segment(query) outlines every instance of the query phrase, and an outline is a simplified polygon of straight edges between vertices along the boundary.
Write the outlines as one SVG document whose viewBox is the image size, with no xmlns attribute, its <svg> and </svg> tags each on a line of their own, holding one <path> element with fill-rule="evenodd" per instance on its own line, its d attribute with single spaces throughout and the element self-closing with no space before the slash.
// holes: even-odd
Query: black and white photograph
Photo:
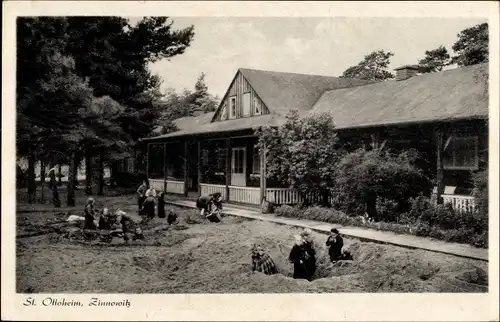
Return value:
<svg viewBox="0 0 500 322">
<path fill-rule="evenodd" d="M 492 165 L 498 172 L 498 150 L 491 151 L 493 141 L 498 149 L 498 120 L 492 120 L 492 108 L 498 117 L 498 101 L 492 106 L 491 72 L 498 83 L 498 52 L 492 53 L 492 38 L 498 45 L 498 21 L 484 16 L 319 16 L 245 14 L 244 3 L 239 3 L 243 15 L 203 14 L 202 5 L 196 15 L 169 14 L 168 3 L 155 3 L 162 10 L 132 13 L 20 15 L 14 18 L 15 73 L 8 80 L 13 88 L 12 117 L 7 122 L 12 123 L 13 164 L 7 166 L 2 152 L 2 172 L 10 172 L 13 180 L 8 189 L 16 209 L 2 209 L 2 231 L 8 214 L 13 234 L 12 281 L 15 293 L 24 296 L 20 307 L 101 307 L 121 310 L 134 304 L 123 295 L 240 294 L 342 294 L 497 294 L 498 271 L 491 271 L 492 247 L 498 251 L 498 227 L 490 226 L 490 216 L 498 216 L 498 195 L 492 195 Z M 89 295 L 87 300 L 72 300 L 64 294 Z M 106 294 L 122 295 L 112 301 L 100 297 Z M 2 173 L 2 201 L 7 192 Z"/>
</svg>

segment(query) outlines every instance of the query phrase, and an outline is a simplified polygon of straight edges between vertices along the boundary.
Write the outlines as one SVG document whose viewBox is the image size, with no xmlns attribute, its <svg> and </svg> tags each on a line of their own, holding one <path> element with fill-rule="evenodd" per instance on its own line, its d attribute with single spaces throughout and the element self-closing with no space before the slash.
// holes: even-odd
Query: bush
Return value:
<svg viewBox="0 0 500 322">
<path fill-rule="evenodd" d="M 277 207 L 275 210 L 275 214 L 278 216 L 294 218 L 298 218 L 300 216 L 298 216 L 300 211 L 299 209 L 288 205 L 284 205 Z"/>
<path fill-rule="evenodd" d="M 389 221 L 396 221 L 399 213 L 407 212 L 410 207 L 408 200 L 419 195 L 423 192 L 427 194 L 431 192 L 432 183 L 415 164 L 417 156 L 416 152 L 410 151 L 401 153 L 397 156 L 393 156 L 388 153 L 384 153 L 378 150 L 366 151 L 361 149 L 343 156 L 338 164 L 335 179 L 334 191 L 336 207 L 347 213 L 363 215 L 367 212 L 369 216 L 378 220 Z"/>
<path fill-rule="evenodd" d="M 275 215 L 291 218 L 314 220 L 319 221 L 346 226 L 355 226 L 378 230 L 387 231 L 402 234 L 411 234 L 424 237 L 430 237 L 449 242 L 468 243 L 477 247 L 481 247 L 486 248 L 488 244 L 488 226 L 482 220 L 483 217 L 476 212 L 464 213 L 455 212 L 447 205 L 442 205 L 434 206 L 428 198 L 422 197 L 412 198 L 412 207 L 409 212 L 405 213 L 398 218 L 398 223 L 388 222 L 368 222 L 359 216 L 355 217 L 349 216 L 342 212 L 330 208 L 318 207 L 313 207 L 302 209 L 285 205 L 276 208 Z"/>
<path fill-rule="evenodd" d="M 473 175 L 473 179 L 474 185 L 473 194 L 475 198 L 476 206 L 477 210 L 481 213 L 485 214 L 487 217 L 488 211 L 488 173 L 486 169 Z"/>
</svg>

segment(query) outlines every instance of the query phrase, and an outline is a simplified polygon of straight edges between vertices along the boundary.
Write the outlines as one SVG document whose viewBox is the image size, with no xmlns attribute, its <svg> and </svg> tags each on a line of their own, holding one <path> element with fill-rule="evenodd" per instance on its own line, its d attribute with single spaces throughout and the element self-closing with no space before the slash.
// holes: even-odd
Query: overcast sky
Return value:
<svg viewBox="0 0 500 322">
<path fill-rule="evenodd" d="M 186 88 L 192 89 L 201 72 L 206 73 L 206 81 L 211 94 L 222 96 L 238 68 L 250 68 L 333 76 L 340 76 L 344 70 L 362 60 L 364 56 L 374 50 L 381 49 L 395 53 L 391 60 L 391 69 L 401 65 L 417 63 L 424 55 L 425 50 L 435 49 L 440 45 L 445 45 L 451 54 L 451 45 L 456 41 L 458 33 L 463 29 L 485 21 L 485 19 L 402 18 L 273 18 L 269 17 L 255 18 L 227 18 L 205 17 L 188 18 L 174 17 L 174 28 L 181 28 L 194 24 L 195 30 L 194 40 L 185 53 L 170 60 L 163 60 L 151 65 L 151 70 L 162 77 L 163 81 L 162 89 L 172 88 L 179 92 Z M 138 20 L 131 18 L 131 23 Z"/>
</svg>

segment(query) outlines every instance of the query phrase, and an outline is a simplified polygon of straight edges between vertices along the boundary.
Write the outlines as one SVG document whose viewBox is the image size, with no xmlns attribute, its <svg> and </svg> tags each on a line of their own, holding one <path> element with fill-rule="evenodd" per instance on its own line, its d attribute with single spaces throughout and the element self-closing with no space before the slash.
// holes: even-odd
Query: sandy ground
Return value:
<svg viewBox="0 0 500 322">
<path fill-rule="evenodd" d="M 38 212 L 17 212 L 17 291 L 21 293 L 223 293 L 231 292 L 248 293 L 317 292 L 487 292 L 487 263 L 420 250 L 411 250 L 399 247 L 345 239 L 345 244 L 354 256 L 354 261 L 332 264 L 328 262 L 325 246 L 326 235 L 313 233 L 318 255 L 318 269 L 312 282 L 291 279 L 292 265 L 285 260 L 293 243 L 293 235 L 299 233 L 297 229 L 265 222 L 251 221 L 233 217 L 224 217 L 223 222 L 216 224 L 198 219 L 196 211 L 167 206 L 181 216 L 177 226 L 167 227 L 166 220 L 157 218 L 148 223 L 139 223 L 145 232 L 146 240 L 123 245 L 118 239 L 110 244 L 87 238 L 79 229 L 64 222 L 68 215 L 52 211 Z M 251 272 L 250 248 L 253 242 L 260 242 L 277 264 L 281 274 L 271 276 Z M 131 197 L 108 199 L 108 205 L 113 209 L 119 207 L 130 213 L 135 212 L 136 208 Z"/>
</svg>

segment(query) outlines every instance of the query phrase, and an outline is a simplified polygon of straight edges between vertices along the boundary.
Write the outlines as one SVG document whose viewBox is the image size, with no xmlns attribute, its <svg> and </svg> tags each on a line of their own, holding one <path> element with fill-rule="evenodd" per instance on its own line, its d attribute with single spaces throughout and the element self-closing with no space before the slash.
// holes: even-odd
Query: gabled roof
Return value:
<svg viewBox="0 0 500 322">
<path fill-rule="evenodd" d="M 420 75 L 401 81 L 394 80 L 350 88 L 340 89 L 325 92 L 316 103 L 310 113 L 328 112 L 332 114 L 336 128 L 347 128 L 420 122 L 480 118 L 488 118 L 488 64 L 480 64 L 440 72 Z"/>
<path fill-rule="evenodd" d="M 305 111 L 311 109 L 314 104 L 325 91 L 335 89 L 357 86 L 373 83 L 373 81 L 360 80 L 316 75 L 290 73 L 249 69 L 240 68 L 239 70 L 268 108 L 271 114 L 285 115 L 291 110 L 295 109 L 301 111 Z"/>
</svg>

